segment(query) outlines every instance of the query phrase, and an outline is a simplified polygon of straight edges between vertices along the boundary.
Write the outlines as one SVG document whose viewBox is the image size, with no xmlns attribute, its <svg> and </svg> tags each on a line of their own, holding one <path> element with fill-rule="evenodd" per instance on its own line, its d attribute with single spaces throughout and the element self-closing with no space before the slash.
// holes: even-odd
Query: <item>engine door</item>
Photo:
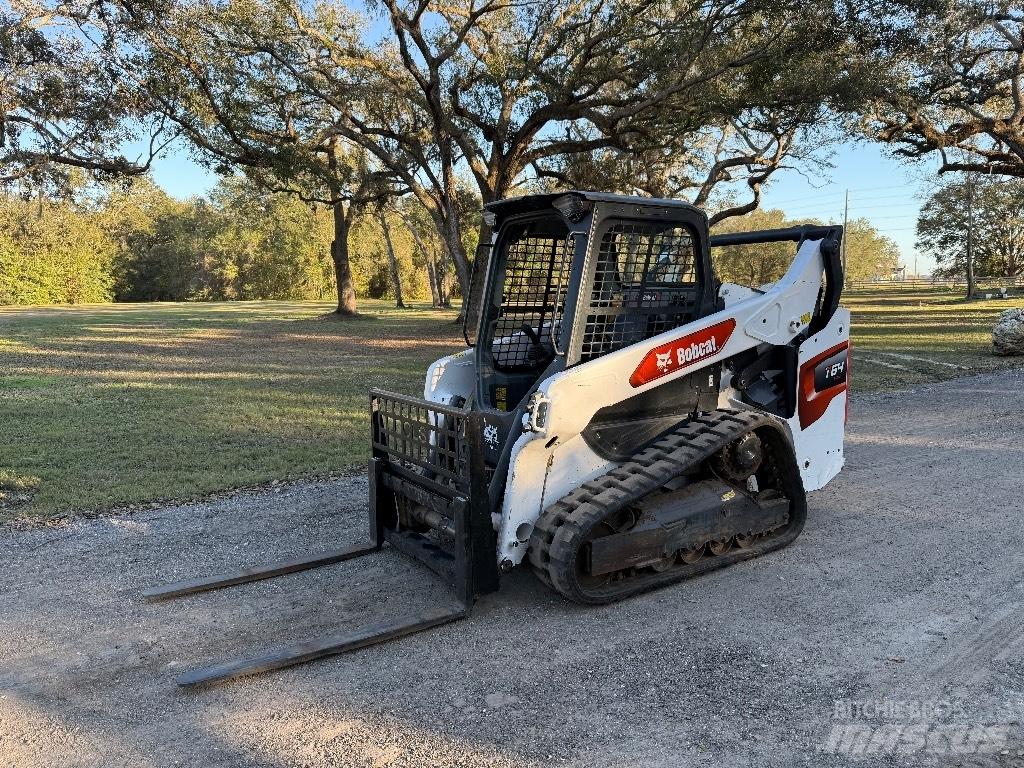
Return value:
<svg viewBox="0 0 1024 768">
<path fill-rule="evenodd" d="M 844 463 L 843 449 L 848 401 L 848 389 L 850 372 L 849 311 L 840 307 L 823 329 L 806 339 L 799 347 L 796 402 L 795 412 L 789 420 L 805 489 L 811 491 L 820 489 L 839 473 Z"/>
</svg>

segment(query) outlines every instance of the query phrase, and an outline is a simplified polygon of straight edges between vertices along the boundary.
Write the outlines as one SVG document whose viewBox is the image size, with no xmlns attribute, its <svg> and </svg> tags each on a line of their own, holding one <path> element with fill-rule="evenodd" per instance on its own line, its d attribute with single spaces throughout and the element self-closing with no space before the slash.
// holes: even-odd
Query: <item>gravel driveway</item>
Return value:
<svg viewBox="0 0 1024 768">
<path fill-rule="evenodd" d="M 812 495 L 806 532 L 789 548 L 625 603 L 596 609 L 569 604 L 540 587 L 525 570 L 505 578 L 501 591 L 480 601 L 472 619 L 351 655 L 204 689 L 180 690 L 173 681 L 184 669 L 443 602 L 446 596 L 429 572 L 393 553 L 192 598 L 146 605 L 138 595 L 145 585 L 356 543 L 364 534 L 366 478 L 294 486 L 119 517 L 70 521 L 54 527 L 0 529 L 0 766 L 47 766 L 638 766 L 1024 765 L 1024 372 L 1017 370 L 856 399 L 851 412 L 846 469 L 828 489 Z"/>
</svg>

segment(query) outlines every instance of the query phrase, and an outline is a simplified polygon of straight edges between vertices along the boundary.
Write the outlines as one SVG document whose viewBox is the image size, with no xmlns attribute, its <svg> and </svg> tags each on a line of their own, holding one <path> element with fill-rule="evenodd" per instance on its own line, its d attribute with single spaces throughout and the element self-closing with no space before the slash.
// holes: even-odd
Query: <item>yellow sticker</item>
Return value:
<svg viewBox="0 0 1024 768">
<path fill-rule="evenodd" d="M 736 491 L 730 490 L 721 496 L 721 501 L 728 501 L 736 497 Z"/>
<path fill-rule="evenodd" d="M 812 314 L 809 312 L 807 312 L 802 315 L 800 319 L 802 324 L 806 325 L 809 324 L 812 318 Z"/>
</svg>

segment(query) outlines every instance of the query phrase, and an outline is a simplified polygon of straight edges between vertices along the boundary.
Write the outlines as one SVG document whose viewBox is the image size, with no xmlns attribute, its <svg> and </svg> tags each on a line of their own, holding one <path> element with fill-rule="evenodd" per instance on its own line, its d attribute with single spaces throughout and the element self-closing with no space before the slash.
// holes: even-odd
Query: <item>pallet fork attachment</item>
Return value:
<svg viewBox="0 0 1024 768">
<path fill-rule="evenodd" d="M 350 632 L 292 643 L 246 659 L 230 661 L 189 671 L 177 678 L 178 686 L 194 686 L 279 669 L 379 644 L 468 617 L 477 596 L 497 590 L 498 573 L 495 561 L 495 535 L 491 519 L 481 439 L 482 420 L 480 414 L 374 389 L 371 393 L 372 455 L 369 464 L 369 542 L 345 549 L 149 588 L 141 593 L 148 601 L 186 596 L 309 570 L 363 557 L 380 550 L 385 543 L 419 561 L 444 578 L 452 590 L 454 601 L 448 606 L 424 610 L 404 619 L 373 624 Z M 398 513 L 400 505 L 426 509 L 437 530 L 453 535 L 454 543 L 409 525 L 407 515 Z"/>
</svg>

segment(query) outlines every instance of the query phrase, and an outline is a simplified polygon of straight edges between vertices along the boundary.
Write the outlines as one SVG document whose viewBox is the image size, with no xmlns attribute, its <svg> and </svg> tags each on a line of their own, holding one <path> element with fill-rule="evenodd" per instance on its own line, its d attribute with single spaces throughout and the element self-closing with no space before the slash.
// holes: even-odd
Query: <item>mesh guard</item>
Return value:
<svg viewBox="0 0 1024 768">
<path fill-rule="evenodd" d="M 689 322 L 695 318 L 699 284 L 696 241 L 689 227 L 676 223 L 631 221 L 615 221 L 605 229 L 595 254 L 595 271 L 578 358 L 583 362 L 633 344 Z"/>
<path fill-rule="evenodd" d="M 530 371 L 544 366 L 543 347 L 551 340 L 557 348 L 559 328 L 572 264 L 573 249 L 571 236 L 539 236 L 526 232 L 509 242 L 505 263 L 500 306 L 496 318 L 492 346 L 494 368 L 503 371 Z"/>
</svg>

